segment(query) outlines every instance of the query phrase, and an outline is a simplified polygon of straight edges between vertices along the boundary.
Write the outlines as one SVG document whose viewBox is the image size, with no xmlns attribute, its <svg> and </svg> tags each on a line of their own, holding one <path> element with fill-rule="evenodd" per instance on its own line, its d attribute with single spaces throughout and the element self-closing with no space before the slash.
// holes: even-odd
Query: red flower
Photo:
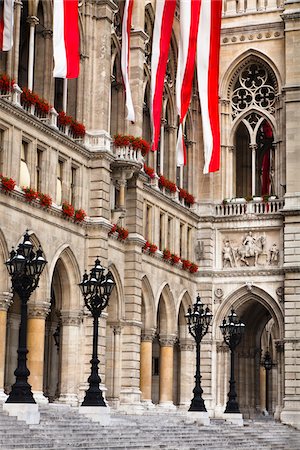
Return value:
<svg viewBox="0 0 300 450">
<path fill-rule="evenodd" d="M 147 251 L 150 247 L 151 245 L 149 241 L 146 241 L 142 249 L 143 251 Z"/>
<path fill-rule="evenodd" d="M 190 273 L 196 273 L 198 270 L 198 266 L 196 264 L 192 263 L 189 269 Z"/>
<path fill-rule="evenodd" d="M 185 270 L 189 270 L 192 264 L 191 261 L 187 260 L 182 260 L 182 268 Z"/>
<path fill-rule="evenodd" d="M 42 206 L 46 208 L 50 207 L 52 204 L 52 200 L 51 196 L 47 194 L 39 193 L 38 195 L 39 201 L 41 205 Z"/>
<path fill-rule="evenodd" d="M 164 187 L 171 192 L 175 192 L 177 191 L 177 187 L 175 183 L 167 179 L 162 175 L 160 175 L 159 180 L 159 185 L 160 187 Z"/>
<path fill-rule="evenodd" d="M 122 227 L 117 226 L 117 230 L 116 230 L 118 234 L 118 240 L 125 240 L 128 236 L 129 233 L 128 230 Z"/>
<path fill-rule="evenodd" d="M 2 94 L 6 94 L 12 91 L 15 81 L 12 79 L 6 74 L 0 74 L 0 91 Z"/>
<path fill-rule="evenodd" d="M 163 259 L 165 260 L 169 260 L 171 258 L 171 254 L 170 250 L 166 249 L 164 249 L 163 252 Z"/>
<path fill-rule="evenodd" d="M 58 123 L 58 125 L 64 126 L 68 125 L 70 126 L 73 120 L 74 119 L 70 116 L 67 116 L 65 112 L 64 111 L 60 111 L 58 114 L 58 119 L 57 117 Z"/>
<path fill-rule="evenodd" d="M 13 191 L 16 184 L 16 182 L 11 178 L 5 177 L 1 175 L 1 176 L 2 190 L 6 191 L 4 192 Z"/>
<path fill-rule="evenodd" d="M 182 199 L 186 199 L 186 198 L 188 194 L 186 190 L 181 188 L 179 190 L 179 197 Z"/>
<path fill-rule="evenodd" d="M 84 136 L 86 132 L 85 126 L 82 124 L 73 119 L 72 124 L 71 122 L 70 128 L 73 133 L 75 138 L 80 138 L 84 137 Z"/>
<path fill-rule="evenodd" d="M 30 202 L 38 198 L 38 192 L 33 189 L 29 187 L 22 187 L 23 193 L 24 191 L 26 201 Z"/>
<path fill-rule="evenodd" d="M 144 165 L 144 170 L 147 175 L 152 179 L 156 178 L 155 177 L 155 170 L 151 167 L 150 167 L 145 164 Z"/>
<path fill-rule="evenodd" d="M 74 209 L 73 205 L 70 204 L 65 201 L 62 204 L 62 211 L 65 216 L 69 217 L 73 217 L 74 213 Z"/>
<path fill-rule="evenodd" d="M 158 247 L 154 244 L 151 244 L 149 248 L 149 252 L 153 254 L 157 251 Z"/>
<path fill-rule="evenodd" d="M 180 258 L 179 256 L 175 254 L 171 254 L 171 262 L 172 264 L 176 264 L 180 262 Z"/>
<path fill-rule="evenodd" d="M 137 150 L 141 150 L 142 155 L 144 156 L 149 152 L 150 148 L 150 144 L 145 140 L 139 137 L 135 137 L 131 135 L 126 135 L 116 134 L 114 137 L 114 146 L 117 147 L 123 147 L 130 146 L 134 149 Z"/>
<path fill-rule="evenodd" d="M 187 194 L 185 200 L 187 204 L 191 205 L 195 203 L 195 199 L 194 196 L 188 193 Z"/>
<path fill-rule="evenodd" d="M 117 231 L 117 225 L 115 224 L 114 223 L 111 229 L 108 234 L 111 235 Z"/>
<path fill-rule="evenodd" d="M 77 222 L 82 222 L 86 216 L 87 215 L 85 211 L 82 209 L 77 209 L 79 210 L 75 210 L 74 217 L 74 221 Z"/>
<path fill-rule="evenodd" d="M 48 114 L 51 108 L 48 102 L 42 98 L 40 98 L 37 94 L 26 88 L 23 88 L 22 91 L 23 91 L 21 95 L 21 102 L 22 104 L 31 105 L 35 105 L 38 110 L 42 113 L 44 114 Z"/>
</svg>

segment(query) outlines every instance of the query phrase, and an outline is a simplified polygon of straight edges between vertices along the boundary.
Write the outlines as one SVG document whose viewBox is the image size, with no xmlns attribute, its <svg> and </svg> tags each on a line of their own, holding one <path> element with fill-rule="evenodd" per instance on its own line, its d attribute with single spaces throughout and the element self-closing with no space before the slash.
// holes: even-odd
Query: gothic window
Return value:
<svg viewBox="0 0 300 450">
<path fill-rule="evenodd" d="M 257 62 L 250 62 L 239 73 L 234 85 L 231 100 L 233 119 L 248 109 L 253 108 L 257 108 L 265 110 L 274 115 L 275 107 L 275 88 L 271 73 L 261 64 Z"/>
</svg>

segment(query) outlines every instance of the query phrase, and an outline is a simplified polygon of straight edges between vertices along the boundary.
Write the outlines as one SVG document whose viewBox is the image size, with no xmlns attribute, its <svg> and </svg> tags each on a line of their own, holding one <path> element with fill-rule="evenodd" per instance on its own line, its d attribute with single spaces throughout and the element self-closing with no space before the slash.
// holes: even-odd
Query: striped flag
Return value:
<svg viewBox="0 0 300 450">
<path fill-rule="evenodd" d="M 173 19 L 176 6 L 176 0 L 156 0 L 156 9 L 153 36 L 152 50 L 151 71 L 151 116 L 153 129 L 152 142 L 152 149 L 153 151 L 157 150 L 159 140 L 163 90 L 170 42 L 172 30 Z"/>
<path fill-rule="evenodd" d="M 197 67 L 198 85 L 202 119 L 204 147 L 204 166 L 203 173 L 205 174 L 219 170 L 220 164 L 220 134 L 219 119 L 218 96 L 219 63 L 220 41 L 221 16 L 222 0 L 202 0 L 201 5 L 197 45 Z"/>
<path fill-rule="evenodd" d="M 187 0 L 180 3 L 180 33 L 178 59 L 176 86 L 176 99 L 178 114 L 180 119 L 177 146 L 177 165 L 181 166 L 186 164 L 186 150 L 183 137 L 183 122 L 189 107 L 191 95 L 194 72 L 196 53 L 197 38 L 200 13 L 201 0 Z"/>
<path fill-rule="evenodd" d="M 79 48 L 80 40 L 79 35 L 78 12 L 78 0 L 54 0 L 53 21 L 53 38 L 54 60 L 54 69 L 53 76 L 60 78 L 77 78 L 79 74 L 80 58 Z"/>
<path fill-rule="evenodd" d="M 135 120 L 135 114 L 132 99 L 130 86 L 129 81 L 129 67 L 130 45 L 130 39 L 131 23 L 133 4 L 134 0 L 126 0 L 125 3 L 123 19 L 122 28 L 122 39 L 121 62 L 121 67 L 124 85 L 125 87 L 126 102 L 127 112 L 127 120 L 134 122 Z"/>
<path fill-rule="evenodd" d="M 1 2 L 0 15 L 0 49 L 3 51 L 8 51 L 12 49 L 13 43 L 13 37 L 14 15 L 14 0 L 5 0 Z"/>
</svg>

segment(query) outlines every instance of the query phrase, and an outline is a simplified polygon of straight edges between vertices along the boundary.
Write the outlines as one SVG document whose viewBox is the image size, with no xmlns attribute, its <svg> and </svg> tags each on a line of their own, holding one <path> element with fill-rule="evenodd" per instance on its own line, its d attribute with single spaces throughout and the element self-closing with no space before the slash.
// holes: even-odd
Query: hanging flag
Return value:
<svg viewBox="0 0 300 450">
<path fill-rule="evenodd" d="M 124 85 L 125 87 L 126 102 L 127 112 L 127 120 L 134 122 L 135 120 L 135 114 L 132 99 L 130 86 L 129 81 L 129 68 L 130 46 L 130 39 L 131 23 L 133 4 L 134 0 L 126 0 L 124 10 L 122 28 L 122 39 L 121 62 L 121 67 Z"/>
<path fill-rule="evenodd" d="M 0 50 L 4 51 L 8 51 L 12 49 L 13 43 L 13 37 L 14 15 L 14 0 L 5 0 L 1 2 L 0 17 Z"/>
<path fill-rule="evenodd" d="M 53 15 L 53 38 L 54 60 L 54 69 L 53 76 L 60 78 L 77 78 L 79 74 L 80 58 L 79 47 L 80 43 L 78 17 L 78 0 L 54 0 Z"/>
<path fill-rule="evenodd" d="M 177 143 L 177 165 L 181 166 L 186 164 L 186 149 L 183 137 L 183 122 L 189 107 L 191 95 L 194 72 L 196 52 L 197 38 L 199 22 L 201 0 L 188 0 L 180 3 L 180 33 L 178 59 L 176 86 L 176 100 L 179 119 L 179 129 Z"/>
<path fill-rule="evenodd" d="M 158 146 L 160 131 L 160 126 L 164 81 L 166 70 L 170 42 L 172 30 L 173 19 L 176 6 L 176 0 L 156 0 L 156 8 L 153 35 L 152 51 L 151 70 L 151 116 L 153 132 L 152 133 L 152 150 L 156 151 Z"/>
<path fill-rule="evenodd" d="M 204 150 L 204 165 L 203 174 L 219 170 L 220 164 L 220 132 L 219 119 L 218 96 L 219 63 L 221 18 L 222 0 L 202 0 L 201 5 L 199 26 L 197 44 L 197 69 L 199 96 L 200 100 L 203 132 Z"/>
</svg>

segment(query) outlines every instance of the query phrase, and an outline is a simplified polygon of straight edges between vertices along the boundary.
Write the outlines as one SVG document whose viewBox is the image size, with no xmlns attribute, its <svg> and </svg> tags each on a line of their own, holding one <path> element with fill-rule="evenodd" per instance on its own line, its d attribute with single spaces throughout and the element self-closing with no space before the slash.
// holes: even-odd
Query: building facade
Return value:
<svg viewBox="0 0 300 450">
<path fill-rule="evenodd" d="M 89 373 L 92 342 L 92 320 L 84 305 L 78 286 L 85 268 L 91 268 L 97 256 L 113 273 L 116 283 L 108 308 L 101 318 L 99 347 L 101 377 L 108 404 L 118 409 L 168 408 L 188 408 L 194 381 L 195 350 L 184 316 L 198 293 L 214 314 L 212 325 L 201 346 L 201 371 L 205 402 L 211 417 L 220 417 L 227 400 L 229 373 L 229 354 L 218 327 L 233 307 L 246 326 L 245 336 L 237 349 L 236 377 L 240 407 L 245 418 L 268 413 L 288 424 L 300 427 L 300 183 L 299 132 L 300 112 L 300 2 L 296 0 L 224 0 L 222 22 L 219 91 L 221 134 L 221 171 L 203 176 L 203 152 L 201 114 L 196 81 L 184 128 L 187 151 L 187 166 L 176 168 L 177 118 L 175 96 L 175 81 L 180 11 L 176 10 L 165 82 L 159 151 L 142 156 L 140 150 L 113 146 L 113 136 L 118 133 L 150 138 L 149 102 L 151 47 L 156 1 L 140 0 L 135 2 L 132 21 L 130 74 L 136 121 L 133 125 L 125 120 L 125 103 L 120 68 L 122 1 L 98 0 L 79 2 L 81 37 L 81 65 L 79 78 L 64 85 L 62 80 L 52 78 L 52 1 L 19 1 L 15 3 L 14 48 L 0 55 L 1 70 L 15 80 L 12 93 L 3 92 L 0 99 L 0 173 L 17 181 L 14 191 L 0 193 L 0 392 L 3 400 L 13 384 L 17 358 L 20 300 L 10 292 L 10 280 L 4 264 L 12 246 L 16 246 L 27 228 L 35 245 L 41 245 L 48 262 L 37 289 L 29 302 L 28 337 L 30 383 L 38 402 L 57 401 L 77 405 L 83 398 Z M 57 120 L 67 87 L 67 113 L 86 125 L 86 136 L 79 138 Z M 43 115 L 37 106 L 26 103 L 20 93 L 28 86 L 55 107 Z M 54 203 L 48 208 L 42 207 L 38 200 L 26 202 L 22 186 L 29 186 L 52 197 Z M 84 222 L 77 223 L 61 214 L 63 200 L 87 212 Z M 195 273 L 181 262 L 165 260 L 164 249 L 200 267 Z M 178 185 L 174 193 L 158 178 L 160 174 Z M 267 351 L 271 355 L 272 367 L 267 373 L 262 362 Z M 115 231 L 114 223 L 130 232 L 125 240 Z M 193 194 L 197 202 L 186 202 L 180 189 Z M 159 249 L 152 253 L 144 247 L 147 240 Z M 154 169 L 154 177 L 148 175 L 143 163 Z"/>
</svg>

